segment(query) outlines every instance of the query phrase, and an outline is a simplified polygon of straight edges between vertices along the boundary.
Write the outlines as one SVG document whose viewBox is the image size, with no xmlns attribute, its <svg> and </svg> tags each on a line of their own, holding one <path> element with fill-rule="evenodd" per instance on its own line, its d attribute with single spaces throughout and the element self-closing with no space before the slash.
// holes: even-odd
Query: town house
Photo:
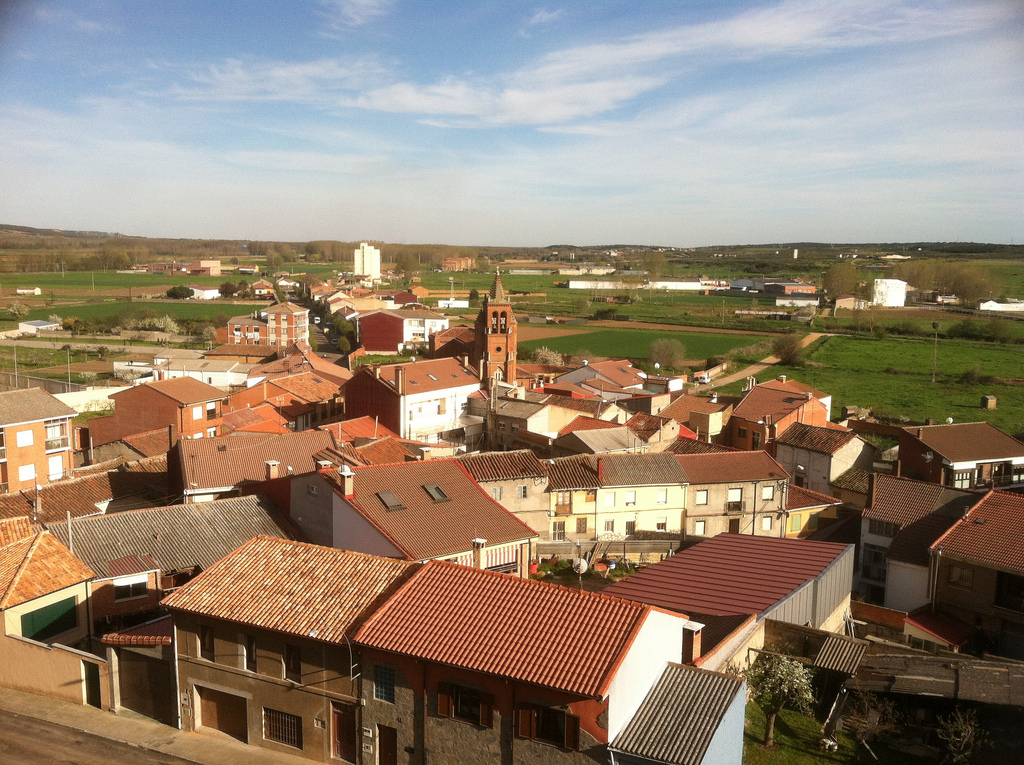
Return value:
<svg viewBox="0 0 1024 765">
<path fill-rule="evenodd" d="M 427 341 L 431 334 L 447 329 L 449 325 L 448 317 L 420 306 L 410 306 L 400 309 L 384 309 L 363 314 L 358 317 L 356 323 L 357 339 L 368 353 L 395 354 L 414 348 L 426 347 Z"/>
<path fill-rule="evenodd" d="M 481 487 L 486 492 L 497 502 L 538 533 L 543 534 L 548 531 L 550 504 L 548 489 L 548 475 L 546 467 L 529 449 L 506 452 L 485 452 L 459 456 L 458 461 Z"/>
<path fill-rule="evenodd" d="M 904 475 L 961 489 L 1010 489 L 1024 486 L 1024 445 L 990 423 L 978 422 L 904 427 L 899 436 L 899 457 Z"/>
<path fill-rule="evenodd" d="M 728 445 L 745 450 L 772 449 L 771 444 L 792 425 L 798 423 L 825 427 L 830 419 L 831 397 L 781 375 L 778 379 L 759 384 L 753 378 L 749 378 L 741 401 L 735 405 L 729 421 L 729 436 Z"/>
<path fill-rule="evenodd" d="M 73 454 L 70 436 L 71 421 L 78 413 L 40 387 L 0 392 L 0 493 L 32 488 L 70 475 L 73 467 Z"/>
<path fill-rule="evenodd" d="M 853 431 L 834 427 L 825 427 L 796 423 L 787 428 L 774 442 L 774 458 L 793 476 L 793 485 L 828 494 L 833 481 L 850 468 L 855 467 L 871 470 L 875 454 L 875 448 Z"/>
</svg>

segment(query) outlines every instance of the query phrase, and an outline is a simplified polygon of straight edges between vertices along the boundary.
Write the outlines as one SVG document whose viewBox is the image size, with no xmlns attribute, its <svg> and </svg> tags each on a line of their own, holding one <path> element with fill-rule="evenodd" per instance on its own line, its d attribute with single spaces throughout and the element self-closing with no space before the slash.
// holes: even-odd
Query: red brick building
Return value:
<svg viewBox="0 0 1024 765">
<path fill-rule="evenodd" d="M 127 436 L 173 425 L 180 438 L 199 438 L 219 435 L 225 397 L 221 390 L 193 378 L 176 378 L 133 387 L 110 396 L 116 406 L 114 414 L 89 420 L 89 439 L 93 447 L 119 440 Z"/>
<path fill-rule="evenodd" d="M 308 317 L 309 311 L 297 305 L 288 302 L 276 304 L 257 314 L 230 318 L 228 323 L 227 342 L 230 344 L 255 345 L 287 346 L 300 341 L 307 342 L 309 334 Z"/>
<path fill-rule="evenodd" d="M 495 279 L 489 292 L 484 298 L 483 305 L 474 325 L 475 341 L 471 357 L 474 368 L 478 370 L 482 380 L 493 378 L 513 384 L 516 379 L 517 321 L 513 313 L 511 303 L 501 282 L 500 274 L 496 274 Z"/>
<path fill-rule="evenodd" d="M 78 413 L 39 387 L 0 393 L 0 492 L 17 491 L 62 478 L 70 474 L 73 466 L 70 436 L 70 421 Z"/>
</svg>

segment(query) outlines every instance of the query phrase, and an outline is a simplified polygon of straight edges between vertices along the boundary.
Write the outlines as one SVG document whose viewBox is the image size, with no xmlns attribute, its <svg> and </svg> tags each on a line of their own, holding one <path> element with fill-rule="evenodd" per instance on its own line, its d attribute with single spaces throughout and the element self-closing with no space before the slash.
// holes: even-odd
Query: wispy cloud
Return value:
<svg viewBox="0 0 1024 765">
<path fill-rule="evenodd" d="M 331 36 L 344 34 L 355 28 L 363 26 L 388 13 L 395 0 L 319 0 L 323 8 L 321 15 L 326 25 L 325 33 Z"/>
<path fill-rule="evenodd" d="M 561 9 L 551 11 L 544 9 L 539 9 L 531 16 L 527 23 L 532 26 L 550 23 L 557 20 L 563 16 L 565 10 Z"/>
<path fill-rule="evenodd" d="M 88 34 L 98 34 L 107 32 L 112 30 L 108 26 L 74 13 L 63 10 L 59 10 L 52 8 L 40 8 L 34 10 L 35 18 L 39 21 L 53 25 L 57 25 Z"/>
</svg>

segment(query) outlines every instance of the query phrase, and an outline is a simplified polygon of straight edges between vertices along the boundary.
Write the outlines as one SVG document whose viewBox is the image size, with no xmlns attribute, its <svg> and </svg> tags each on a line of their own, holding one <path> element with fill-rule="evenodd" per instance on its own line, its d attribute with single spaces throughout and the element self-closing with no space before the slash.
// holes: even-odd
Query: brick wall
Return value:
<svg viewBox="0 0 1024 765">
<path fill-rule="evenodd" d="M 49 462 L 51 457 L 59 457 L 61 461 L 61 478 L 72 469 L 72 453 L 69 448 L 62 451 L 54 451 L 48 454 L 46 448 L 46 429 L 43 421 L 29 423 L 3 428 L 6 460 L 0 468 L 0 480 L 6 483 L 10 492 L 33 488 L 37 484 L 45 484 L 49 482 Z M 70 422 L 65 427 L 65 433 L 70 439 L 71 433 Z M 20 469 L 29 465 L 34 466 L 32 471 Z M 22 445 L 18 445 L 20 433 Z"/>
</svg>

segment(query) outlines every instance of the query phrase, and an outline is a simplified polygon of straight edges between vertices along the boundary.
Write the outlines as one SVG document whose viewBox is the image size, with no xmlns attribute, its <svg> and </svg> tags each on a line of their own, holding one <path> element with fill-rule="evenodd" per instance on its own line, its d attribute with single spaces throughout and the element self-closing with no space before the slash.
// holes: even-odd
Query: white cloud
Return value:
<svg viewBox="0 0 1024 765">
<path fill-rule="evenodd" d="M 320 0 L 323 10 L 321 14 L 326 24 L 325 33 L 330 36 L 342 35 L 352 29 L 366 25 L 389 12 L 394 0 Z"/>
<path fill-rule="evenodd" d="M 531 25 L 548 24 L 561 18 L 564 13 L 564 9 L 559 9 L 554 11 L 550 11 L 545 9 L 538 9 L 530 18 L 527 23 Z"/>
</svg>

